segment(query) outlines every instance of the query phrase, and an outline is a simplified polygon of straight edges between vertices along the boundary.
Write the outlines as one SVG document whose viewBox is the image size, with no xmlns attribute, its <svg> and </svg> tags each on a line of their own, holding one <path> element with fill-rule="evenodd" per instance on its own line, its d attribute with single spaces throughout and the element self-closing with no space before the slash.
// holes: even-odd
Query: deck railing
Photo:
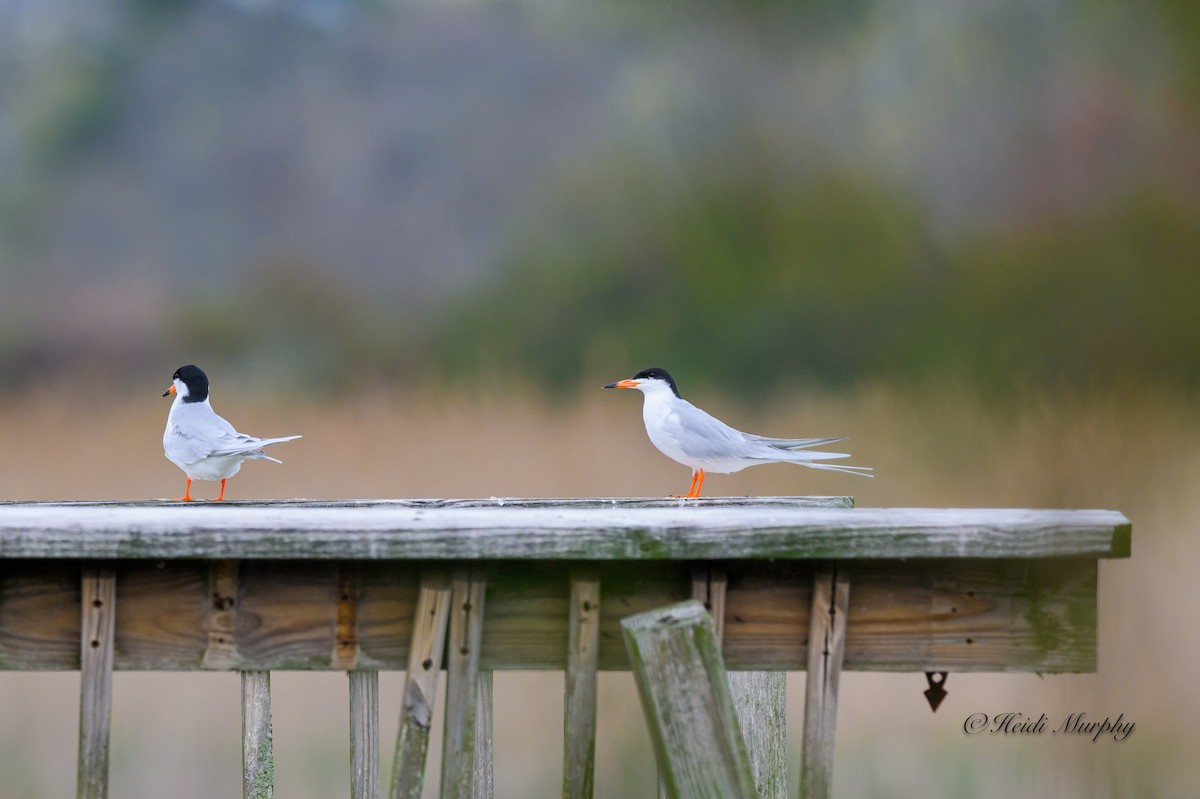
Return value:
<svg viewBox="0 0 1200 799">
<path fill-rule="evenodd" d="M 350 673 L 351 797 L 415 797 L 421 794 L 434 704 L 443 670 L 447 701 L 440 794 L 444 797 L 491 796 L 491 672 L 510 668 L 565 671 L 564 797 L 592 796 L 597 670 L 634 670 L 658 758 L 663 792 L 673 796 L 786 796 L 784 673 L 807 670 L 801 795 L 828 796 L 841 669 L 930 672 L 995 671 L 1083 672 L 1096 670 L 1098 559 L 1130 556 L 1130 524 L 1119 512 L 1094 510 L 854 509 L 848 497 L 672 500 L 412 500 L 336 502 L 112 503 L 0 503 L 0 670 L 82 670 L 78 797 L 106 797 L 112 670 L 236 670 L 242 674 L 244 796 L 273 794 L 269 676 L 272 670 L 341 670 Z M 377 671 L 407 672 L 390 785 L 381 785 Z"/>
</svg>

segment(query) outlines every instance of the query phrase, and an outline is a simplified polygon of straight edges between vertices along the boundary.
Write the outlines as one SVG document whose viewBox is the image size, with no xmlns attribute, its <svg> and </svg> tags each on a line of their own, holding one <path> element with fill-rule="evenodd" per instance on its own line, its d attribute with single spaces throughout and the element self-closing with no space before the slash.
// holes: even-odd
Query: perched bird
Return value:
<svg viewBox="0 0 1200 799">
<path fill-rule="evenodd" d="M 781 439 L 764 437 L 741 432 L 725 424 L 682 398 L 675 381 L 665 369 L 649 368 L 639 372 L 631 378 L 608 384 L 604 388 L 638 389 L 644 396 L 643 417 L 648 436 L 656 448 L 672 459 L 692 469 L 692 484 L 685 498 L 699 498 L 706 472 L 733 473 L 754 465 L 777 462 L 794 463 L 817 469 L 845 472 L 870 477 L 871 468 L 828 464 L 826 460 L 850 457 L 846 454 L 810 450 L 809 448 L 843 440 L 838 438 Z"/>
<path fill-rule="evenodd" d="M 238 472 L 244 460 L 265 459 L 280 463 L 282 462 L 263 453 L 263 448 L 272 444 L 297 439 L 299 435 L 264 439 L 238 433 L 231 424 L 214 412 L 209 402 L 209 380 L 201 369 L 191 364 L 179 368 L 173 375 L 172 384 L 161 396 L 176 395 L 168 415 L 163 441 L 165 456 L 184 471 L 187 479 L 184 496 L 177 499 L 191 502 L 190 487 L 193 479 L 213 481 L 220 480 L 221 489 L 218 501 L 224 498 L 226 480 Z"/>
</svg>

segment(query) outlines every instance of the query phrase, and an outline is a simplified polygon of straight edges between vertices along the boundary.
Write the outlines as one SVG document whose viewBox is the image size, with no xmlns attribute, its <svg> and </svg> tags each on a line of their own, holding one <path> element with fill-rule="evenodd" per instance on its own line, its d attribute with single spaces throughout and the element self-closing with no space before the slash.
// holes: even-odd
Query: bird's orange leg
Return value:
<svg viewBox="0 0 1200 799">
<path fill-rule="evenodd" d="M 224 499 L 224 496 L 226 484 L 226 479 L 221 479 L 221 487 L 219 496 L 216 499 L 216 501 L 220 501 Z"/>
<path fill-rule="evenodd" d="M 700 488 L 704 479 L 704 474 L 703 470 L 693 470 L 692 482 L 687 495 L 672 495 L 672 498 L 698 498 L 700 495 Z"/>
<path fill-rule="evenodd" d="M 193 498 L 190 495 L 190 486 L 192 481 L 191 478 L 186 478 L 186 483 L 184 496 L 175 499 L 175 501 L 192 501 Z"/>
</svg>

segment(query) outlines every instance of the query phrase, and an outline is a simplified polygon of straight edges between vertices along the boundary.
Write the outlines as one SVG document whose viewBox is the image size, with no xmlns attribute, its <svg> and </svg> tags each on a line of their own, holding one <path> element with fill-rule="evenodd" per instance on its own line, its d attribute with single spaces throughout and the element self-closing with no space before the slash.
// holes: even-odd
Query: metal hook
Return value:
<svg viewBox="0 0 1200 799">
<path fill-rule="evenodd" d="M 926 672 L 925 674 L 929 688 L 923 692 L 929 703 L 932 712 L 936 712 L 939 706 L 946 696 L 948 692 L 944 689 L 944 685 L 948 676 L 948 672 Z"/>
</svg>

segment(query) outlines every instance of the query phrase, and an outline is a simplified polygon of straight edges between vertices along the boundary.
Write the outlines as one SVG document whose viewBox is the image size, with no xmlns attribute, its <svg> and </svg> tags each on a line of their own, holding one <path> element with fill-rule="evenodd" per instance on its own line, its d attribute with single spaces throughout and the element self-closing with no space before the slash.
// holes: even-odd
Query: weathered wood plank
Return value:
<svg viewBox="0 0 1200 799">
<path fill-rule="evenodd" d="M 779 671 L 728 671 L 730 692 L 742 731 L 759 799 L 783 799 L 787 793 L 786 700 L 786 673 Z M 718 641 L 723 643 L 727 607 L 728 583 L 726 570 L 715 565 L 694 568 L 692 598 L 702 603 L 712 618 Z"/>
<path fill-rule="evenodd" d="M 491 799 L 494 795 L 493 701 L 493 671 L 479 671 L 476 711 L 472 796 L 476 799 Z"/>
<path fill-rule="evenodd" d="M 478 708 L 479 670 L 486 592 L 486 579 L 481 571 L 462 571 L 453 576 L 448 651 L 446 718 L 443 745 L 441 799 L 470 799 L 474 794 L 474 785 Z"/>
<path fill-rule="evenodd" d="M 451 589 L 448 577 L 441 572 L 429 571 L 421 576 L 419 591 L 410 620 L 411 640 L 407 655 L 406 674 L 390 795 L 391 799 L 420 799 L 423 789 L 429 738 L 437 690 L 437 683 L 444 652 L 451 601 Z"/>
<path fill-rule="evenodd" d="M 849 577 L 840 566 L 820 566 L 814 577 L 812 595 L 804 726 L 801 760 L 801 799 L 827 799 L 831 795 L 834 755 L 838 691 L 844 656 L 850 593 Z"/>
<path fill-rule="evenodd" d="M 379 719 L 379 684 L 377 671 L 349 671 L 348 676 L 349 686 L 351 778 L 351 799 L 379 799 L 380 794 Z"/>
<path fill-rule="evenodd" d="M 1089 672 L 1096 668 L 1097 562 L 1080 559 L 1008 561 L 966 559 L 895 562 L 856 561 L 844 668 L 853 670 Z M 214 608 L 208 564 L 199 561 L 126 562 L 117 566 L 116 670 L 277 669 L 338 669 L 334 661 L 337 609 L 334 565 L 305 562 L 242 562 L 234 634 L 236 658 L 219 666 L 205 665 Z M 733 562 L 723 564 L 728 577 L 723 650 L 728 669 L 798 671 L 805 669 L 812 565 L 804 563 Z M 579 564 L 496 563 L 489 581 L 487 628 L 480 669 L 566 669 L 568 647 L 569 575 Z M 44 561 L 0 561 L 0 670 L 79 669 L 80 591 L 78 564 Z M 403 670 L 408 662 L 422 564 L 361 563 L 358 607 L 358 669 Z M 692 565 L 685 563 L 592 564 L 605 589 L 600 614 L 598 669 L 628 669 L 619 618 L 690 597 Z"/>
<path fill-rule="evenodd" d="M 592 799 L 594 787 L 597 698 L 597 675 L 600 637 L 601 583 L 594 574 L 576 573 L 571 576 L 567 623 L 568 631 L 567 664 L 565 672 L 563 794 L 564 799 Z"/>
<path fill-rule="evenodd" d="M 270 673 L 261 671 L 246 671 L 241 674 L 243 753 L 243 799 L 272 799 L 274 790 L 274 763 L 270 692 Z"/>
<path fill-rule="evenodd" d="M 116 589 L 114 568 L 107 565 L 83 569 L 81 584 L 81 631 L 79 641 L 81 669 L 81 690 L 77 782 L 77 798 L 82 799 L 103 799 L 108 796 L 109 739 L 111 714 Z"/>
<path fill-rule="evenodd" d="M 668 797 L 728 799 L 756 797 L 754 781 L 727 682 L 727 678 L 711 618 L 698 601 L 690 600 L 626 618 L 621 624 L 641 702 L 649 727 L 663 783 Z"/>
<path fill-rule="evenodd" d="M 624 560 L 968 558 L 1126 557 L 1130 549 L 1130 525 L 1124 515 L 1112 511 L 1060 510 L 865 508 L 699 504 L 680 500 L 671 507 L 568 506 L 428 507 L 395 504 L 345 505 L 266 504 L 87 506 L 52 504 L 12 504 L 0 506 L 0 558 L 182 559 L 417 560 L 423 559 Z"/>
</svg>

